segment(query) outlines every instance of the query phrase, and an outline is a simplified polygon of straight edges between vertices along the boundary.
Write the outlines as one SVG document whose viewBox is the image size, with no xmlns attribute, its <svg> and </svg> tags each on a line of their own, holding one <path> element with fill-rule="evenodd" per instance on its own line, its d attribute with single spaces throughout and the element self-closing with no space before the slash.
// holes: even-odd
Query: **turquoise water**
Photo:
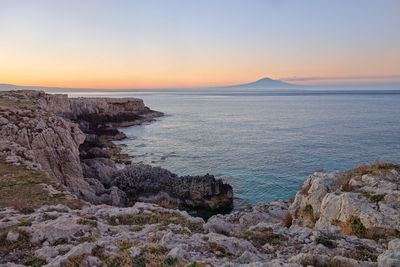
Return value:
<svg viewBox="0 0 400 267">
<path fill-rule="evenodd" d="M 122 129 L 129 138 L 123 141 L 127 146 L 124 151 L 134 156 L 133 161 L 164 167 L 180 175 L 203 175 L 207 173 L 213 174 L 224 179 L 232 185 L 236 196 L 250 203 L 280 199 L 287 199 L 295 195 L 299 187 L 309 174 L 321 168 L 327 171 L 342 170 L 354 167 L 362 163 L 371 163 L 377 161 L 385 161 L 400 162 L 400 94 L 336 94 L 309 94 L 305 93 L 289 94 L 279 94 L 236 92 L 218 94 L 211 92 L 197 93 L 193 91 L 148 91 L 111 96 L 131 96 L 143 98 L 147 106 L 167 114 L 154 122 Z"/>
</svg>

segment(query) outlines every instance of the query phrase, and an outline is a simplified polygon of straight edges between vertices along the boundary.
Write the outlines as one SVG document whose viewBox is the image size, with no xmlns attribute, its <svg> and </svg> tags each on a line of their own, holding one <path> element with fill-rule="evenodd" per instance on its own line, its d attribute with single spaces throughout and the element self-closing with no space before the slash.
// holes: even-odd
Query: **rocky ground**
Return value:
<svg viewBox="0 0 400 267">
<path fill-rule="evenodd" d="M 22 265 L 41 266 L 317 266 L 400 266 L 399 188 L 399 165 L 387 164 L 375 164 L 344 172 L 324 173 L 318 171 L 309 177 L 293 201 L 277 201 L 269 203 L 261 203 L 227 215 L 215 215 L 206 222 L 201 218 L 192 217 L 184 211 L 163 208 L 155 204 L 137 202 L 131 207 L 122 208 L 105 205 L 95 205 L 80 201 L 54 184 L 39 181 L 35 184 L 42 189 L 35 208 L 16 206 L 10 203 L 0 211 L 0 262 L 10 266 Z M 354 185 L 357 180 L 357 186 L 353 188 L 347 185 Z M 2 176 L 2 184 L 6 182 Z"/>
<path fill-rule="evenodd" d="M 293 200 L 248 205 L 245 210 L 223 215 L 212 216 L 208 221 L 188 215 L 185 211 L 164 208 L 155 204 L 136 201 L 131 207 L 118 207 L 105 204 L 93 204 L 82 199 L 61 180 L 56 179 L 33 159 L 41 150 L 35 146 L 32 130 L 25 137 L 20 131 L 18 135 L 28 139 L 32 149 L 27 149 L 17 137 L 12 142 L 4 137 L 11 121 L 19 129 L 37 116 L 27 120 L 17 117 L 19 110 L 12 110 L 9 106 L 0 110 L 4 120 L 0 121 L 1 142 L 6 141 L 8 145 L 17 144 L 11 149 L 3 149 L 0 156 L 0 266 L 188 266 L 192 267 L 207 266 L 400 266 L 400 165 L 385 163 L 363 165 L 348 171 L 331 173 L 317 172 L 309 176 Z M 197 188 L 207 183 L 198 180 L 213 181 L 209 177 L 191 178 L 177 177 L 165 170 L 135 165 L 121 172 L 121 176 L 129 177 L 129 183 L 118 182 L 120 176 L 112 176 L 111 187 L 122 191 L 132 187 L 146 188 L 143 172 L 152 180 L 159 176 L 166 176 L 172 179 L 197 181 L 194 192 L 205 190 Z M 55 120 L 61 129 L 68 129 L 80 136 L 79 130 L 72 121 L 53 116 L 51 112 L 48 120 Z M 71 144 L 84 142 L 78 137 L 66 140 Z M 193 201 L 200 196 L 188 196 Z M 161 193 L 156 187 L 154 194 Z M 191 187 L 184 190 L 192 191 Z"/>
</svg>

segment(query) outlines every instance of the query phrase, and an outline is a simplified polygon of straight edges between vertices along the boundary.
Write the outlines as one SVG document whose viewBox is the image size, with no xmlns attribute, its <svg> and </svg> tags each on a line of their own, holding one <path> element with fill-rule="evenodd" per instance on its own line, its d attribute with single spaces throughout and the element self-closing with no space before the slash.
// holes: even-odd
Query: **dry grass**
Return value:
<svg viewBox="0 0 400 267">
<path fill-rule="evenodd" d="M 280 234 L 275 234 L 271 228 L 266 228 L 262 227 L 264 228 L 258 228 L 251 231 L 249 230 L 244 232 L 240 235 L 237 237 L 245 239 L 251 242 L 255 247 L 260 248 L 266 244 L 267 243 L 276 246 L 282 245 L 283 241 L 287 240 L 285 239 L 287 238 Z"/>
<path fill-rule="evenodd" d="M 283 225 L 288 228 L 292 225 L 293 218 L 292 217 L 290 213 L 287 213 L 283 220 Z"/>
<path fill-rule="evenodd" d="M 30 242 L 30 237 L 28 233 L 15 228 L 8 231 L 0 232 L 0 264 L 12 261 L 13 262 L 22 263 L 28 258 L 33 246 Z M 19 233 L 18 240 L 14 241 L 8 241 L 6 238 L 9 231 L 13 231 Z"/>
<path fill-rule="evenodd" d="M 126 267 L 130 266 L 151 267 L 179 266 L 185 266 L 182 260 L 175 258 L 171 258 L 167 257 L 168 251 L 165 247 L 156 245 L 158 246 L 147 246 L 141 247 L 141 253 L 133 259 L 129 254 L 129 248 L 124 249 L 123 252 L 105 258 L 105 266 L 122 266 Z"/>
<path fill-rule="evenodd" d="M 75 267 L 84 266 L 84 260 L 90 255 L 88 254 L 82 254 L 73 257 L 66 261 L 61 264 L 62 267 Z"/>
<path fill-rule="evenodd" d="M 58 187 L 45 172 L 29 170 L 22 166 L 16 166 L 5 162 L 4 158 L 0 158 L 0 208 L 8 207 L 12 207 L 24 213 L 31 213 L 35 209 L 47 204 L 50 205 L 63 204 L 73 209 L 80 209 L 84 204 L 83 202 L 78 200 L 65 198 L 64 194 L 58 194 L 51 196 L 42 188 L 41 183 L 49 184 L 61 191 L 65 191 L 62 187 Z"/>
<path fill-rule="evenodd" d="M 177 214 L 173 213 L 167 213 L 155 212 L 151 214 L 124 215 L 122 216 L 111 216 L 109 219 L 110 224 L 115 225 L 135 225 L 160 224 L 166 226 L 170 224 L 175 224 L 180 225 L 183 227 L 188 227 L 191 231 L 199 233 L 203 232 L 203 223 L 194 223 L 184 219 L 184 218 Z"/>
<path fill-rule="evenodd" d="M 387 162 L 378 162 L 370 165 L 363 164 L 353 169 L 348 170 L 343 172 L 340 178 L 337 182 L 339 187 L 341 187 L 342 191 L 349 192 L 353 192 L 357 189 L 350 185 L 349 183 L 352 178 L 357 177 L 361 178 L 362 175 L 368 174 L 376 176 L 385 177 L 390 170 L 394 169 L 400 173 L 400 165 Z"/>
<path fill-rule="evenodd" d="M 222 246 L 214 242 L 211 242 L 209 245 L 210 250 L 215 254 L 217 258 L 221 258 L 229 256 L 231 256 L 231 255 L 227 253 L 226 249 Z"/>
<path fill-rule="evenodd" d="M 361 246 L 356 246 L 354 251 L 349 253 L 347 253 L 346 257 L 356 259 L 354 260 L 363 261 L 367 261 L 376 262 L 377 260 L 376 250 L 372 248 L 366 246 L 360 245 Z"/>
<path fill-rule="evenodd" d="M 161 198 L 154 202 L 158 205 L 165 208 L 170 209 L 174 209 L 178 207 L 178 203 L 175 202 L 171 200 L 165 198 Z"/>
</svg>

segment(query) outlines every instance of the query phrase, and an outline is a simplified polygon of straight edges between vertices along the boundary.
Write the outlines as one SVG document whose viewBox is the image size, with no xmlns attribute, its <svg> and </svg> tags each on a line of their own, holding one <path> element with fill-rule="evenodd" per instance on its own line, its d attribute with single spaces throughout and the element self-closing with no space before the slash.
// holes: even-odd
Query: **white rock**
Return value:
<svg viewBox="0 0 400 267">
<path fill-rule="evenodd" d="M 92 256 L 88 256 L 87 258 L 86 256 L 85 262 L 87 265 L 88 266 L 93 267 L 97 267 L 102 266 L 103 263 L 102 262 L 99 258 Z"/>
<path fill-rule="evenodd" d="M 64 255 L 59 256 L 50 261 L 46 266 L 49 267 L 56 267 L 61 266 L 62 263 L 73 257 L 84 254 L 91 254 L 92 249 L 95 247 L 95 244 L 86 242 L 73 247 Z"/>
<path fill-rule="evenodd" d="M 131 247 L 129 250 L 130 255 L 133 259 L 134 258 L 140 255 L 141 251 L 141 249 L 137 247 Z"/>
<path fill-rule="evenodd" d="M 9 231 L 6 237 L 6 240 L 13 242 L 17 241 L 19 237 L 19 233 L 11 231 Z"/>
<path fill-rule="evenodd" d="M 385 266 L 393 267 L 397 267 L 400 266 L 400 253 L 395 252 L 391 250 L 386 250 L 385 252 L 378 256 L 378 257 L 377 261 L 382 264 L 385 264 Z"/>
<path fill-rule="evenodd" d="M 36 251 L 35 252 L 35 256 L 39 259 L 47 261 L 47 262 L 52 258 L 56 257 L 59 253 L 55 247 L 44 246 Z"/>
<path fill-rule="evenodd" d="M 391 240 L 388 244 L 388 249 L 398 253 L 400 253 L 400 239 L 393 239 L 395 240 Z"/>
<path fill-rule="evenodd" d="M 172 258 L 185 258 L 186 254 L 187 254 L 186 251 L 185 251 L 179 247 L 174 247 L 176 248 L 171 249 L 167 255 L 167 257 Z"/>
</svg>

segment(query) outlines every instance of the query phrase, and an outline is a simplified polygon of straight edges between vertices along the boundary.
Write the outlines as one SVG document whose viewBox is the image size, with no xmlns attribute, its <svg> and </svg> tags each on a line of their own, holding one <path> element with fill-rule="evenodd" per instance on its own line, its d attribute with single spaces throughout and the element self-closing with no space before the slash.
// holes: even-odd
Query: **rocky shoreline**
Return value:
<svg viewBox="0 0 400 267">
<path fill-rule="evenodd" d="M 75 99 L 71 102 L 64 96 L 54 96 L 34 91 L 0 92 L 0 266 L 265 266 L 400 266 L 400 165 L 388 163 L 365 165 L 343 172 L 316 172 L 308 177 L 294 199 L 247 206 L 245 210 L 233 212 L 227 215 L 214 215 L 206 222 L 201 218 L 191 217 L 187 212 L 141 201 L 161 201 L 164 206 L 175 204 L 192 207 L 220 208 L 231 204 L 232 192 L 230 186 L 208 175 L 200 177 L 178 177 L 166 170 L 145 165 L 128 165 L 123 169 L 115 169 L 115 159 L 120 158 L 124 162 L 119 150 L 112 145 L 111 140 L 122 137 L 113 127 L 127 121 L 109 117 L 106 124 L 100 125 L 97 120 L 105 121 L 103 112 L 117 116 L 128 108 L 132 120 L 133 112 L 142 119 L 150 119 L 158 114 L 144 107 L 139 100 L 93 100 Z M 80 112 L 98 115 L 79 117 Z"/>
<path fill-rule="evenodd" d="M 129 166 L 129 156 L 120 153 L 121 148 L 112 142 L 127 137 L 115 127 L 136 125 L 163 115 L 146 107 L 141 99 L 131 98 L 69 98 L 65 95 L 52 95 L 37 91 L 9 91 L 0 93 L 1 101 L 0 120 L 0 155 L 8 162 L 24 165 L 31 169 L 46 171 L 57 182 L 64 186 L 79 198 L 94 204 L 107 204 L 117 206 L 131 205 L 140 198 L 161 202 L 168 202 L 172 205 L 194 208 L 225 209 L 232 204 L 233 194 L 230 186 L 217 180 L 211 175 L 191 177 L 192 176 L 181 177 L 162 169 L 139 164 Z M 121 170 L 117 168 L 116 163 L 125 163 L 127 167 Z"/>
</svg>

